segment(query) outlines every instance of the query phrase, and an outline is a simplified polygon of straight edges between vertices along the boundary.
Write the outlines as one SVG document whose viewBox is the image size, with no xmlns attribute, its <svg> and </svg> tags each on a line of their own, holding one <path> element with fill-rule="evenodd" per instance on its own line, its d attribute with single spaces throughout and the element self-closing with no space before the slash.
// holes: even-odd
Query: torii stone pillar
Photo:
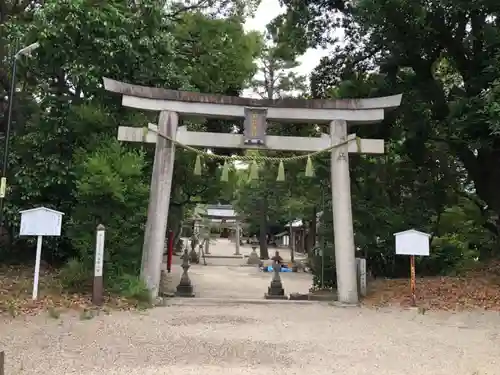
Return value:
<svg viewBox="0 0 500 375">
<path fill-rule="evenodd" d="M 283 100 L 251 99 L 139 86 L 104 78 L 105 89 L 122 95 L 122 104 L 129 107 L 161 112 L 159 126 L 149 124 L 149 130 L 145 136 L 142 128 L 120 127 L 118 131 L 118 139 L 123 141 L 157 143 L 147 224 L 145 236 L 142 274 L 155 298 L 157 293 L 170 195 L 174 150 L 173 143 L 162 138 L 161 133 L 182 144 L 196 147 L 219 148 L 237 148 L 307 152 L 319 151 L 337 145 L 332 152 L 332 191 L 338 294 L 340 302 L 353 304 L 358 302 L 351 203 L 348 153 L 384 154 L 384 140 L 361 139 L 358 146 L 354 135 L 347 136 L 347 124 L 368 124 L 383 121 L 386 111 L 400 106 L 402 95 L 363 99 L 321 100 L 289 99 Z M 199 116 L 219 118 L 244 118 L 245 134 L 214 133 L 189 131 L 184 127 L 177 128 L 177 113 L 187 116 Z M 330 124 L 330 134 L 319 137 L 295 137 L 266 135 L 267 120 L 320 124 Z M 290 240 L 294 245 L 293 236 Z"/>
<path fill-rule="evenodd" d="M 334 148 L 331 153 L 331 176 L 333 223 L 334 227 L 335 263 L 336 267 L 338 296 L 339 301 L 343 301 L 354 303 L 358 301 L 357 278 L 352 213 L 348 148 L 347 145 Z M 339 143 L 347 139 L 347 125 L 346 121 L 340 120 L 331 121 L 330 128 L 330 133 L 333 143 Z"/>
<path fill-rule="evenodd" d="M 159 137 L 156 146 L 151 182 L 147 221 L 145 230 L 141 270 L 141 275 L 151 293 L 152 298 L 157 298 L 160 281 L 162 261 L 165 241 L 168 216 L 175 155 L 175 145 L 170 141 L 164 138 Z M 160 134 L 164 134 L 175 139 L 178 123 L 178 116 L 176 112 L 162 111 L 159 118 L 158 127 Z"/>
</svg>

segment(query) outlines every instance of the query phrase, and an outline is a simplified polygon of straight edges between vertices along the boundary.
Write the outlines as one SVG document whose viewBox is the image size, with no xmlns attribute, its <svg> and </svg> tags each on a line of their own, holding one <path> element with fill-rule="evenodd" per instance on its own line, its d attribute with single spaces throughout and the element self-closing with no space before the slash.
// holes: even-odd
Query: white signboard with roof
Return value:
<svg viewBox="0 0 500 375">
<path fill-rule="evenodd" d="M 21 217 L 20 232 L 20 236 L 37 236 L 36 258 L 35 265 L 33 290 L 32 299 L 36 300 L 38 296 L 38 287 L 40 267 L 43 236 L 60 236 L 61 232 L 62 219 L 63 213 L 55 210 L 44 207 L 38 207 L 36 208 L 20 211 Z"/>
</svg>

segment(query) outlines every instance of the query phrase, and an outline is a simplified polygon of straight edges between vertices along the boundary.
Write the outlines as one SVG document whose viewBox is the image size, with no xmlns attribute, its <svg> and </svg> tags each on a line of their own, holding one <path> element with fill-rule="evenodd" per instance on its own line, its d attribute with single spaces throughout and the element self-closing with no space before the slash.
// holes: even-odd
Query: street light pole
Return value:
<svg viewBox="0 0 500 375">
<path fill-rule="evenodd" d="M 2 173 L 0 180 L 0 229 L 3 225 L 3 213 L 4 199 L 6 194 L 7 182 L 6 176 L 8 163 L 8 156 L 10 139 L 12 116 L 12 112 L 14 99 L 17 67 L 17 61 L 20 56 L 26 55 L 30 55 L 32 51 L 36 50 L 39 46 L 38 41 L 21 49 L 14 54 L 12 63 L 10 95 L 9 96 L 9 103 L 7 119 L 7 126 L 5 136 L 3 156 Z"/>
</svg>

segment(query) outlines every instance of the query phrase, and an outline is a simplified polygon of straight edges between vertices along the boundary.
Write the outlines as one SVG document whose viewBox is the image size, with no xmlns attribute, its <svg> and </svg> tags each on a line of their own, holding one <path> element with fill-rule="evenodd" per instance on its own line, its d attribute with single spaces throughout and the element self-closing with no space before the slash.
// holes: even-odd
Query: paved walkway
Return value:
<svg viewBox="0 0 500 375">
<path fill-rule="evenodd" d="M 272 273 L 262 272 L 255 267 L 227 266 L 208 266 L 196 265 L 191 268 L 189 272 L 195 291 L 197 297 L 213 298 L 246 299 L 262 299 L 266 293 L 272 277 Z M 307 293 L 312 285 L 312 278 L 310 274 L 304 273 L 281 273 L 282 282 L 286 294 L 295 293 Z M 172 278 L 174 284 L 178 283 L 182 270 L 178 267 L 173 269 Z"/>
<path fill-rule="evenodd" d="M 235 243 L 227 239 L 219 238 L 213 238 L 210 243 L 209 252 L 211 253 L 207 257 L 207 263 L 221 264 L 221 261 L 214 261 L 214 259 L 220 259 L 219 257 L 227 258 L 225 257 L 231 258 L 235 257 Z M 279 248 L 269 247 L 269 256 L 272 257 L 277 250 L 285 261 L 290 261 L 291 257 L 290 250 L 289 248 L 281 247 Z M 242 257 L 248 257 L 252 251 L 252 247 L 244 242 L 240 247 L 240 253 Z M 303 254 L 297 253 L 295 255 L 295 259 L 304 259 L 305 257 Z M 257 253 L 259 253 L 259 249 L 257 247 Z M 225 261 L 226 263 L 229 261 Z"/>
<path fill-rule="evenodd" d="M 63 315 L 57 320 L 49 318 L 45 315 L 32 318 L 0 321 L 0 350 L 6 350 L 6 375 L 103 375 L 187 375 L 237 375 L 308 374 L 333 375 L 498 375 L 500 366 L 500 317 L 496 314 L 465 313 L 461 314 L 433 313 L 422 315 L 410 311 L 384 310 L 379 311 L 360 308 L 337 308 L 324 304 L 315 303 L 298 305 L 292 303 L 272 305 L 248 305 L 215 306 L 188 299 L 185 306 L 169 306 L 142 312 L 116 312 L 81 321 L 78 316 Z"/>
<path fill-rule="evenodd" d="M 235 251 L 234 243 L 224 239 L 213 240 L 210 247 L 211 255 L 206 258 L 207 266 L 203 265 L 203 260 L 197 265 L 192 265 L 189 272 L 197 297 L 212 298 L 243 299 L 263 299 L 272 278 L 272 273 L 263 272 L 256 266 L 246 266 L 247 258 L 217 258 L 222 257 L 232 257 Z M 296 273 L 281 273 L 285 294 L 296 293 L 307 293 L 312 285 L 312 275 L 307 273 L 300 272 Z M 178 283 L 182 270 L 180 266 L 181 260 L 176 256 L 170 277 L 172 291 Z M 249 255 L 252 250 L 250 246 L 240 246 L 241 255 Z M 289 250 L 280 250 L 280 254 L 287 262 L 289 259 Z"/>
</svg>

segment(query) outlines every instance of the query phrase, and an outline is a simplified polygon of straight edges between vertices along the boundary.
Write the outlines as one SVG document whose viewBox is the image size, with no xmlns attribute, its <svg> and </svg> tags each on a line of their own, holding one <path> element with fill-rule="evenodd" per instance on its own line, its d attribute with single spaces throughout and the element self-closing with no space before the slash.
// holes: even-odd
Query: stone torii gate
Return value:
<svg viewBox="0 0 500 375">
<path fill-rule="evenodd" d="M 215 221 L 220 221 L 220 227 L 224 226 L 224 222 L 229 221 L 229 225 L 225 226 L 234 230 L 235 234 L 235 256 L 240 256 L 240 243 L 241 219 L 231 205 L 212 204 L 210 205 L 206 205 L 203 209 L 201 204 L 197 206 L 200 207 L 195 210 L 194 219 L 194 229 L 195 233 L 199 233 L 202 226 L 201 222 L 205 221 L 209 228 L 204 228 L 204 230 L 208 230 L 207 237 L 210 238 L 210 226 Z M 205 244 L 205 254 L 209 254 L 209 240 Z"/>
<path fill-rule="evenodd" d="M 383 121 L 385 110 L 397 108 L 401 101 L 402 95 L 364 99 L 322 100 L 288 99 L 278 100 L 254 99 L 180 91 L 134 85 L 104 78 L 104 89 L 122 95 L 122 105 L 129 107 L 160 112 L 158 125 L 149 125 L 149 131 L 145 135 L 143 128 L 119 127 L 118 139 L 122 141 L 156 143 L 147 220 L 144 239 L 141 274 L 154 298 L 158 295 L 162 260 L 169 207 L 175 152 L 175 142 L 196 147 L 229 148 L 242 148 L 312 152 L 339 145 L 331 150 L 331 174 L 332 196 L 338 298 L 341 303 L 355 304 L 359 301 L 353 227 L 348 153 L 384 154 L 384 140 L 361 139 L 359 143 L 347 141 L 354 138 L 348 135 L 348 124 L 367 124 Z M 186 127 L 178 127 L 179 115 L 221 118 L 244 118 L 244 134 L 231 134 L 187 131 Z M 267 120 L 320 124 L 330 123 L 330 134 L 319 137 L 266 136 Z"/>
</svg>

